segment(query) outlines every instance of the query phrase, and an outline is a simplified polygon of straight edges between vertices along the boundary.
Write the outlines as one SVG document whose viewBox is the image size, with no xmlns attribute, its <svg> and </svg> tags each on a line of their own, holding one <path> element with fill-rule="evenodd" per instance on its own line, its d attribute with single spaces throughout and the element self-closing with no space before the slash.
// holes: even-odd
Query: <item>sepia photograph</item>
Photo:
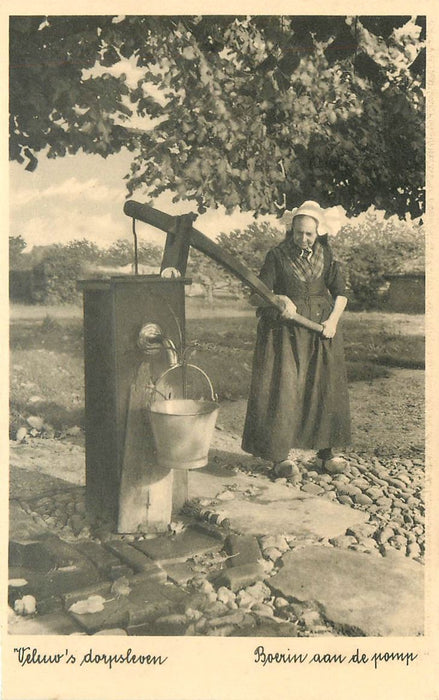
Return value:
<svg viewBox="0 0 439 700">
<path fill-rule="evenodd" d="M 425 606 L 426 515 L 425 412 L 426 105 L 427 16 L 423 14 L 237 14 L 231 14 L 18 14 L 9 16 L 9 501 L 7 627 L 19 664 L 39 663 L 37 636 L 88 637 L 89 662 L 162 665 L 165 656 L 129 657 L 134 648 L 111 660 L 90 643 L 100 636 L 149 638 L 147 648 L 155 650 L 153 638 L 253 638 L 252 667 L 295 662 L 289 651 L 322 639 L 388 638 L 373 660 L 407 667 L 415 660 L 408 643 L 392 647 L 390 638 L 422 638 L 426 633 Z"/>
</svg>

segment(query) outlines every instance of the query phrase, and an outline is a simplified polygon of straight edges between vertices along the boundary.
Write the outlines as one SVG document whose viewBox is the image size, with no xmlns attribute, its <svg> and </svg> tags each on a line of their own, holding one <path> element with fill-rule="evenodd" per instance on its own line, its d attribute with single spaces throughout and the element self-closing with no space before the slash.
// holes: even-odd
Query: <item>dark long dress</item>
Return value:
<svg viewBox="0 0 439 700">
<path fill-rule="evenodd" d="M 258 309 L 260 317 L 253 363 L 253 371 L 242 444 L 243 449 L 251 454 L 275 461 L 286 459 L 291 448 L 316 449 L 331 447 L 346 447 L 350 442 L 350 417 L 342 333 L 340 323 L 334 338 L 328 339 L 291 321 L 282 321 L 276 309 Z M 301 250 L 292 241 L 286 240 L 268 252 L 259 277 L 274 293 L 288 296 L 295 304 L 299 313 L 317 322 L 323 322 L 331 313 L 334 298 L 339 295 L 346 295 L 344 278 L 339 263 L 335 261 L 326 237 L 317 237 L 310 262 L 301 257 Z"/>
</svg>

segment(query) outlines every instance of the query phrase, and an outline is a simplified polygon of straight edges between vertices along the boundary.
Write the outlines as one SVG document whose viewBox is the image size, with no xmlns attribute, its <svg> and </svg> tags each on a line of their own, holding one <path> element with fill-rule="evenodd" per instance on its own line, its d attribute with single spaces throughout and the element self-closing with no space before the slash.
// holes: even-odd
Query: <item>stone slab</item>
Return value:
<svg viewBox="0 0 439 700">
<path fill-rule="evenodd" d="M 112 553 L 118 557 L 137 573 L 148 573 L 151 578 L 155 578 L 158 580 L 165 577 L 163 573 L 154 561 L 145 553 L 141 549 L 126 542 L 116 540 L 106 541 L 105 545 Z"/>
<path fill-rule="evenodd" d="M 23 565 L 28 568 L 46 572 L 56 569 L 58 571 L 66 571 L 69 569 L 90 568 L 91 564 L 89 560 L 84 556 L 72 545 L 62 540 L 58 537 L 54 535 L 49 535 L 26 545 L 23 552 Z"/>
<path fill-rule="evenodd" d="M 207 535 L 194 528 L 188 528 L 181 533 L 175 536 L 165 536 L 134 542 L 134 546 L 153 560 L 160 563 L 179 562 L 183 562 L 196 554 L 200 554 L 213 551 L 219 551 L 222 547 L 222 541 Z"/>
<path fill-rule="evenodd" d="M 75 545 L 77 550 L 84 556 L 92 562 L 102 576 L 107 576 L 112 579 L 132 573 L 132 570 L 117 557 L 97 542 L 89 541 L 81 541 Z"/>
<path fill-rule="evenodd" d="M 239 566 L 256 562 L 263 557 L 262 555 L 257 538 L 250 535 L 240 535 L 230 534 L 225 541 L 225 548 L 230 557 L 227 561 L 227 566 L 232 567 Z"/>
<path fill-rule="evenodd" d="M 219 514 L 230 519 L 231 527 L 243 534 L 250 534 L 255 535 L 263 533 L 278 534 L 294 534 L 298 536 L 313 536 L 317 538 L 334 537 L 345 533 L 346 529 L 350 526 L 365 522 L 368 518 L 368 513 L 339 504 L 317 496 L 312 496 L 292 487 L 288 488 L 282 485 L 270 484 L 265 489 L 261 496 L 254 498 L 247 498 L 237 493 L 234 499 L 220 504 L 217 508 Z"/>
<path fill-rule="evenodd" d="M 286 553 L 282 559 L 283 566 L 279 573 L 266 581 L 276 594 L 299 601 L 316 602 L 321 605 L 327 618 L 334 623 L 355 628 L 367 636 L 414 636 L 423 634 L 424 602 L 424 570 L 422 565 L 402 557 L 380 558 L 353 551 L 320 546 L 311 546 Z"/>
<path fill-rule="evenodd" d="M 185 584 L 196 575 L 196 573 L 187 562 L 180 562 L 178 563 L 171 563 L 163 564 L 163 567 L 166 573 L 168 578 L 173 582 L 179 585 L 183 585 Z"/>
<path fill-rule="evenodd" d="M 117 599 L 113 598 L 104 604 L 104 610 L 98 612 L 81 614 L 70 612 L 68 613 L 76 623 L 85 631 L 90 635 L 102 629 L 109 628 L 124 628 L 128 625 L 129 617 L 129 604 L 126 598 Z"/>
<path fill-rule="evenodd" d="M 99 577 L 98 571 L 91 562 L 84 557 L 72 546 L 52 536 L 43 540 L 26 545 L 20 545 L 22 552 L 22 560 L 28 565 L 19 567 L 14 566 L 9 569 L 9 579 L 24 578 L 27 582 L 25 587 L 19 589 L 9 585 L 8 595 L 11 605 L 18 597 L 29 594 L 34 596 L 37 602 L 37 609 L 39 613 L 44 614 L 60 610 L 62 606 L 62 595 L 98 583 Z M 36 564 L 40 564 L 40 569 L 30 568 Z M 42 558 L 40 563 L 38 557 Z"/>
<path fill-rule="evenodd" d="M 263 568 L 259 563 L 255 562 L 233 567 L 223 569 L 219 575 L 214 581 L 214 585 L 218 588 L 222 586 L 229 588 L 233 591 L 237 591 L 256 582 L 257 581 L 265 578 L 265 573 Z"/>
<path fill-rule="evenodd" d="M 311 535 L 317 538 L 326 537 L 335 537 L 345 533 L 347 527 L 364 522 L 368 519 L 368 514 L 358 509 L 332 502 L 321 496 L 316 496 L 278 482 L 273 482 L 259 475 L 257 479 L 241 472 L 235 474 L 223 468 L 209 467 L 189 472 L 189 498 L 212 499 L 212 510 L 229 519 L 232 529 L 244 534 L 256 535 L 269 532 L 271 534 L 294 534 L 302 536 Z M 233 490 L 234 498 L 226 501 L 215 500 L 215 497 L 226 489 Z"/>
<path fill-rule="evenodd" d="M 173 600 L 173 595 L 175 587 L 153 581 L 143 574 L 139 574 L 130 578 L 128 582 L 130 590 L 127 595 L 118 595 L 112 590 L 103 585 L 100 589 L 75 592 L 74 596 L 64 597 L 67 610 L 73 602 L 86 599 L 90 594 L 102 596 L 105 600 L 104 610 L 93 613 L 80 614 L 72 612 L 69 613 L 78 625 L 90 634 L 94 634 L 99 630 L 113 628 L 119 628 L 126 629 L 132 626 L 137 626 L 154 620 L 158 617 L 172 612 L 179 604 L 180 596 L 185 594 L 176 589 L 177 601 Z"/>
<path fill-rule="evenodd" d="M 35 617 L 29 618 L 15 616 L 10 622 L 8 631 L 12 635 L 68 635 L 73 634 L 80 629 L 75 623 L 70 616 L 62 612 L 58 612 L 44 615 L 36 615 Z"/>
</svg>

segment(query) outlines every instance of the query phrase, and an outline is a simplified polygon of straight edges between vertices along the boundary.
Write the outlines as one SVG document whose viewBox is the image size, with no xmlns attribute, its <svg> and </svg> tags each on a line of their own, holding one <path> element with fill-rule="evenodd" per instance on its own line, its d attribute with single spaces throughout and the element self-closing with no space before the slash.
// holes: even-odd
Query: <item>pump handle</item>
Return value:
<svg viewBox="0 0 439 700">
<path fill-rule="evenodd" d="M 190 243 L 194 248 L 203 253 L 222 266 L 248 286 L 267 303 L 281 311 L 283 310 L 283 304 L 269 288 L 251 271 L 246 267 L 235 257 L 223 249 L 217 244 L 192 226 L 190 233 Z M 175 218 L 148 205 L 139 203 L 133 200 L 128 200 L 124 206 L 124 214 L 153 226 L 169 234 L 175 230 Z M 300 325 L 319 333 L 323 331 L 323 326 L 299 314 L 295 314 L 292 320 Z"/>
</svg>

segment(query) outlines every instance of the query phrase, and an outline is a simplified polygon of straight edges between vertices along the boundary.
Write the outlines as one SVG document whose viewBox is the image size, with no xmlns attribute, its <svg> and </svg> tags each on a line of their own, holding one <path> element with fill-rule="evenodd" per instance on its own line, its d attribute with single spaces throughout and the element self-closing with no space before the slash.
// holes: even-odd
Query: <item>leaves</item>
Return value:
<svg viewBox="0 0 439 700">
<path fill-rule="evenodd" d="M 91 595 L 86 599 L 77 601 L 69 607 L 69 612 L 75 613 L 80 615 L 93 613 L 100 612 L 104 610 L 105 599 L 99 595 Z"/>
<path fill-rule="evenodd" d="M 128 596 L 131 591 L 127 577 L 122 576 L 114 581 L 111 587 L 111 593 L 118 597 L 124 596 Z"/>
<path fill-rule="evenodd" d="M 406 16 L 351 17 L 339 16 L 265 16 L 245 17 L 229 16 L 127 16 L 114 22 L 112 16 L 27 18 L 11 17 L 10 66 L 10 157 L 34 170 L 38 152 L 46 148 L 49 158 L 82 151 L 106 156 L 127 147 L 134 155 L 126 186 L 130 194 L 140 189 L 147 198 L 155 198 L 168 189 L 176 200 L 192 199 L 200 212 L 222 204 L 229 213 L 236 209 L 275 214 L 280 201 L 290 208 L 303 198 L 317 198 L 324 204 L 342 204 L 351 213 L 359 213 L 378 200 L 391 213 L 415 212 L 423 209 L 424 160 L 423 155 L 424 99 L 423 95 L 425 16 L 408 25 Z M 134 86 L 128 81 L 126 61 L 139 77 Z"/>
</svg>

